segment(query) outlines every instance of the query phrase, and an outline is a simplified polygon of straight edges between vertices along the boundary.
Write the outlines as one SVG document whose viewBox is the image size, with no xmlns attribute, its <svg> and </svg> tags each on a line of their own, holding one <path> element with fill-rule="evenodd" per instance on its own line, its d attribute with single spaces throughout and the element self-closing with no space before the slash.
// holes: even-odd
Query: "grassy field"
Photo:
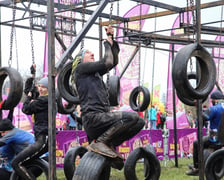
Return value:
<svg viewBox="0 0 224 180">
<path fill-rule="evenodd" d="M 186 176 L 185 173 L 188 169 L 187 165 L 191 163 L 192 163 L 192 158 L 188 159 L 189 158 L 181 158 L 179 159 L 178 160 L 178 167 L 175 167 L 175 164 L 173 160 L 165 161 L 161 161 L 161 171 L 160 180 L 198 180 L 199 178 L 200 177 L 196 177 Z M 125 180 L 123 170 L 121 171 L 117 171 L 119 170 L 112 169 L 111 174 L 110 180 Z M 139 180 L 144 180 L 144 176 L 143 171 L 144 173 L 143 167 L 143 163 L 138 163 L 136 169 L 136 173 L 138 177 Z M 57 180 L 66 180 L 65 177 L 63 169 L 58 169 L 57 172 Z M 43 178 L 38 178 L 38 180 L 46 180 Z"/>
</svg>

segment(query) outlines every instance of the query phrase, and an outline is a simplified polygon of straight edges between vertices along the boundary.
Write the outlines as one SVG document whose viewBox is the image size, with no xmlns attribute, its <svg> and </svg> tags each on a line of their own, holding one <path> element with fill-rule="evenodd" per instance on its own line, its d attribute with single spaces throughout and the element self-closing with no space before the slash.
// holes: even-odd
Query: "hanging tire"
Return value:
<svg viewBox="0 0 224 180">
<path fill-rule="evenodd" d="M 71 61 L 66 64 L 65 64 L 61 70 L 58 75 L 57 85 L 59 92 L 61 96 L 62 97 L 67 101 L 77 105 L 78 104 L 80 104 L 79 98 L 77 94 L 74 91 L 72 87 L 70 77 L 72 69 L 72 61 Z"/>
<path fill-rule="evenodd" d="M 219 149 L 212 153 L 211 154 L 207 159 L 205 163 L 205 171 L 206 179 L 211 180 L 217 180 L 222 178 L 223 176 L 224 178 L 224 149 Z"/>
<path fill-rule="evenodd" d="M 85 180 L 89 179 L 94 180 L 109 180 L 111 168 L 109 159 L 99 154 L 89 151 L 84 155 L 80 161 L 80 162 L 75 171 L 73 178 L 73 180 Z"/>
<path fill-rule="evenodd" d="M 64 159 L 64 173 L 67 180 L 72 180 L 72 178 L 76 169 L 76 163 L 78 159 L 77 159 L 79 156 L 80 160 L 87 151 L 88 151 L 85 147 L 81 146 L 76 146 L 78 147 L 70 148 L 66 153 Z"/>
<path fill-rule="evenodd" d="M 181 92 L 177 91 L 176 92 L 177 96 L 180 101 L 185 104 L 191 106 L 195 106 L 195 101 L 194 103 L 195 100 L 191 98 L 186 98 L 181 95 Z M 191 73 L 187 73 L 188 80 L 190 80 L 195 79 L 196 81 L 197 77 L 196 72 L 189 72 Z"/>
<path fill-rule="evenodd" d="M 181 95 L 180 94 L 177 90 L 176 92 L 177 96 L 180 101 L 185 104 L 191 106 L 195 106 L 195 100 L 191 98 L 186 98 Z"/>
<path fill-rule="evenodd" d="M 175 58 L 172 69 L 172 77 L 174 85 L 176 89 L 183 97 L 195 99 L 202 99 L 207 98 L 207 97 L 212 90 L 215 84 L 216 80 L 216 67 L 214 62 L 211 56 L 207 50 L 199 44 L 195 43 L 194 44 L 190 44 L 186 46 L 179 50 Z M 187 74 L 188 62 L 191 57 L 196 57 L 200 72 L 200 78 L 197 84 L 197 88 L 193 88 L 189 82 L 188 76 Z"/>
<path fill-rule="evenodd" d="M 195 106 L 195 99 L 193 99 L 190 97 L 187 98 L 182 95 L 181 92 L 177 91 L 176 92 L 177 96 L 181 102 L 187 105 L 191 106 Z M 187 74 L 188 80 L 193 80 L 191 79 L 197 80 L 197 76 L 198 77 L 196 73 L 197 72 L 188 72 Z M 204 102 L 208 99 L 206 98 L 208 97 L 204 98 L 202 102 Z M 200 77 L 199 78 L 200 80 Z"/>
<path fill-rule="evenodd" d="M 120 80 L 119 76 L 110 76 L 109 79 L 109 98 L 110 106 L 115 106 L 119 105 L 120 99 Z"/>
<path fill-rule="evenodd" d="M 63 105 L 62 98 L 60 95 L 61 94 L 57 91 L 59 90 L 56 90 L 56 95 L 57 109 L 58 113 L 63 114 L 70 114 L 75 110 L 76 106 L 77 105 L 72 104 L 74 103 L 69 102 L 68 101 L 66 106 Z"/>
<path fill-rule="evenodd" d="M 185 104 L 191 106 L 195 106 L 195 100 L 191 98 L 186 98 L 181 95 L 180 94 L 177 90 L 176 92 L 177 96 L 180 101 Z M 202 102 L 203 104 L 207 99 L 207 97 L 203 99 Z"/>
<path fill-rule="evenodd" d="M 49 167 L 48 162 L 42 159 L 34 159 L 34 160 L 24 163 L 24 165 L 28 170 L 29 172 L 33 172 L 32 173 L 35 177 L 39 177 L 40 175 L 44 173 L 44 175 L 46 178 L 47 180 L 48 176 L 48 171 Z M 10 177 L 10 180 L 22 180 L 22 178 L 18 176 L 15 172 L 16 171 L 13 171 Z"/>
<path fill-rule="evenodd" d="M 144 161 L 147 162 L 146 165 L 148 165 L 144 168 L 150 168 L 146 170 L 145 171 L 145 180 L 158 180 L 160 176 L 161 170 L 160 162 L 159 161 L 156 155 L 148 149 L 146 148 L 139 147 L 139 148 L 134 149 L 129 155 L 125 162 L 124 167 L 124 172 L 126 180 L 137 180 L 137 178 L 135 170 L 136 164 L 138 160 L 144 158 Z M 145 166 L 145 164 L 143 165 Z"/>
<path fill-rule="evenodd" d="M 5 100 L 3 109 L 10 110 L 8 109 L 12 109 L 20 102 L 23 92 L 23 80 L 20 74 L 16 69 L 9 67 L 3 67 L 1 68 L 0 69 L 0 87 L 1 101 L 2 99 L 2 92 L 3 84 L 6 78 L 9 77 L 10 83 L 10 89 L 6 100 Z"/>
<path fill-rule="evenodd" d="M 148 106 L 150 102 L 150 94 L 148 89 L 142 86 L 137 86 L 139 87 L 134 88 L 131 93 L 129 98 L 129 102 L 130 106 L 132 109 L 133 110 L 137 112 L 142 112 L 147 109 Z M 138 95 L 142 92 L 143 94 L 143 98 L 142 103 L 138 104 L 140 105 L 137 104 L 138 99 Z"/>
</svg>

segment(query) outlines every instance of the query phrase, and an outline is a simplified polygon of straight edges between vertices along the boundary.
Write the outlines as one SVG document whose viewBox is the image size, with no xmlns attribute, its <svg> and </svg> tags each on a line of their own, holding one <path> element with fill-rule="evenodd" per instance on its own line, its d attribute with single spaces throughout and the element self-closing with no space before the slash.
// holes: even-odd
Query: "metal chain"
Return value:
<svg viewBox="0 0 224 180">
<path fill-rule="evenodd" d="M 71 19 L 70 26 L 70 32 L 72 32 L 73 28 L 73 15 L 72 6 L 72 2 L 70 2 L 71 9 L 70 12 L 70 21 Z M 70 45 L 72 42 L 72 37 L 73 37 L 71 34 L 70 39 Z"/>
<path fill-rule="evenodd" d="M 195 42 L 195 38 L 196 26 L 196 19 L 193 7 L 194 5 L 194 0 L 190 0 L 190 5 L 192 13 L 193 23 L 193 30 L 194 30 L 193 35 L 193 39 Z"/>
<path fill-rule="evenodd" d="M 10 50 L 9 55 L 8 66 L 11 67 L 12 61 L 12 56 L 13 42 L 13 38 L 15 26 L 15 21 L 16 11 L 16 7 L 15 9 L 16 5 L 13 1 L 13 7 L 12 16 L 13 20 L 12 25 L 10 36 Z"/>
<path fill-rule="evenodd" d="M 110 78 L 110 74 L 108 70 L 107 75 L 106 84 L 107 90 L 108 94 L 107 92 L 108 98 L 109 100 L 109 86 L 110 86 L 109 82 Z M 109 25 L 113 24 L 112 23 L 112 16 L 113 8 L 113 4 L 112 0 L 110 0 L 111 4 L 110 9 L 109 21 Z"/>
<path fill-rule="evenodd" d="M 86 0 L 83 1 L 82 15 L 82 29 L 84 27 L 85 21 L 85 12 L 86 4 Z M 84 37 L 81 42 L 81 49 L 85 48 L 84 47 Z"/>
<path fill-rule="evenodd" d="M 113 8 L 113 4 L 112 0 L 111 1 L 110 11 L 109 18 L 109 24 L 112 24 L 112 16 Z"/>
<path fill-rule="evenodd" d="M 32 30 L 33 24 L 32 13 L 33 12 L 29 11 L 30 19 L 29 17 L 30 27 L 30 36 L 31 46 L 32 60 L 32 64 L 35 64 L 34 51 L 34 45 L 33 34 Z"/>
<path fill-rule="evenodd" d="M 17 72 L 19 70 L 19 66 L 18 57 L 18 52 L 17 41 L 16 30 L 14 30 L 14 32 L 15 36 L 14 34 L 15 41 L 16 55 L 17 68 Z"/>
<path fill-rule="evenodd" d="M 196 21 L 195 14 L 193 8 L 194 4 L 194 0 L 190 0 L 190 7 L 192 12 L 193 24 L 193 40 L 195 40 L 196 25 Z M 190 58 L 190 67 L 191 73 L 193 71 L 193 67 L 192 58 Z M 188 23 L 190 23 L 189 21 Z M 190 40 L 190 37 L 189 38 Z"/>
<path fill-rule="evenodd" d="M 189 0 L 187 0 L 187 32 L 188 42 L 190 42 L 190 29 L 189 25 L 190 25 L 189 13 L 188 8 L 189 10 Z"/>
<path fill-rule="evenodd" d="M 193 67 L 192 58 L 190 56 L 190 69 L 192 73 L 193 71 Z"/>
</svg>

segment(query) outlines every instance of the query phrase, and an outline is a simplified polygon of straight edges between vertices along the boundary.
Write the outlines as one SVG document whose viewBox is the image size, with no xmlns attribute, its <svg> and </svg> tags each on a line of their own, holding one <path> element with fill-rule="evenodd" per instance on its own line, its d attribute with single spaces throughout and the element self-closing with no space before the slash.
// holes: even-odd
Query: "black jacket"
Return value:
<svg viewBox="0 0 224 180">
<path fill-rule="evenodd" d="M 112 47 L 109 42 L 106 41 L 104 44 L 105 48 L 105 54 L 103 58 L 99 61 L 93 62 L 87 62 L 78 64 L 78 65 L 75 72 L 76 82 L 76 86 L 79 96 L 81 108 L 82 116 L 83 116 L 87 113 L 92 112 L 96 113 L 101 112 L 107 112 L 110 110 L 109 97 L 107 89 L 103 80 L 102 76 L 118 64 L 118 59 L 119 47 L 115 40 Z"/>
<path fill-rule="evenodd" d="M 32 98 L 29 96 L 28 95 L 23 105 L 22 112 L 29 115 L 34 115 L 34 132 L 35 136 L 39 136 L 37 135 L 42 134 L 47 135 L 48 133 L 48 96 L 40 96 L 36 99 L 32 101 L 31 102 Z"/>
</svg>

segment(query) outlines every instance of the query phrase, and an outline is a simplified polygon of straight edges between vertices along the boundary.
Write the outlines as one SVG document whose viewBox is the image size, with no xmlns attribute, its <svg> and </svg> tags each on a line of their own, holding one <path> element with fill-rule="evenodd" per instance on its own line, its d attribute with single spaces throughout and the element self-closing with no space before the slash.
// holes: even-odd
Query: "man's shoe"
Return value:
<svg viewBox="0 0 224 180">
<path fill-rule="evenodd" d="M 192 169 L 191 170 L 186 172 L 186 175 L 191 176 L 198 176 L 199 174 L 199 170 L 194 168 Z"/>
<path fill-rule="evenodd" d="M 121 170 L 123 168 L 124 164 L 124 159 L 121 154 L 120 154 L 113 148 L 108 147 L 107 145 L 101 142 L 93 142 L 86 148 L 89 150 L 102 155 L 109 157 L 111 162 L 111 167 L 115 168 L 116 169 Z"/>
<path fill-rule="evenodd" d="M 122 155 L 118 152 L 116 150 L 113 146 L 110 147 L 111 149 L 117 156 L 119 158 L 123 161 L 124 161 L 124 159 Z"/>
<path fill-rule="evenodd" d="M 121 156 L 123 161 L 123 157 L 118 153 L 109 147 L 105 144 L 101 142 L 93 142 L 86 148 L 89 150 L 105 156 L 112 158 L 118 158 L 116 157 L 121 158 Z"/>
</svg>

